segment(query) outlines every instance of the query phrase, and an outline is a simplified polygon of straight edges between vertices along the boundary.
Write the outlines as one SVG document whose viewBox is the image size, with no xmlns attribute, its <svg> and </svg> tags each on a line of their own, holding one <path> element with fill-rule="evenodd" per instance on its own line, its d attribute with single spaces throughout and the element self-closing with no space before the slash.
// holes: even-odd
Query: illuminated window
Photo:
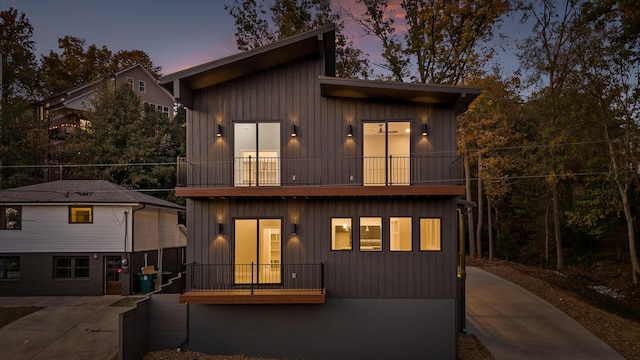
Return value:
<svg viewBox="0 0 640 360">
<path fill-rule="evenodd" d="M 390 251 L 412 251 L 412 230 L 411 217 L 390 217 Z"/>
<path fill-rule="evenodd" d="M 85 278 L 89 278 L 89 257 L 88 256 L 84 257 L 54 257 L 54 278 L 59 279 L 68 279 Z"/>
<path fill-rule="evenodd" d="M 0 230 L 21 230 L 21 216 L 22 212 L 21 206 L 0 206 Z"/>
<path fill-rule="evenodd" d="M 69 223 L 93 223 L 93 208 L 90 206 L 81 207 L 77 206 L 71 206 L 69 213 Z"/>
<path fill-rule="evenodd" d="M 441 251 L 441 219 L 437 218 L 420 218 L 420 251 Z"/>
<path fill-rule="evenodd" d="M 20 279 L 20 258 L 17 256 L 8 256 L 6 257 L 0 257 L 0 279 L 10 280 L 11 279 Z"/>
<path fill-rule="evenodd" d="M 382 251 L 382 218 L 378 217 L 360 217 L 360 251 Z"/>
<path fill-rule="evenodd" d="M 144 93 L 146 92 L 146 82 L 142 80 L 139 80 L 138 84 L 139 92 Z"/>
<path fill-rule="evenodd" d="M 331 250 L 352 250 L 352 222 L 351 218 L 331 218 L 331 229 L 332 235 L 331 246 Z"/>
</svg>

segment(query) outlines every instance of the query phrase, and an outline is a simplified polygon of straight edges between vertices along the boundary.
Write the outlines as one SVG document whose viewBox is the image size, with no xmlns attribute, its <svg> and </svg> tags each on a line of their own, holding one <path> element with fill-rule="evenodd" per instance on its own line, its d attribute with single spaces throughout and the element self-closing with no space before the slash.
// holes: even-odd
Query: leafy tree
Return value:
<svg viewBox="0 0 640 360">
<path fill-rule="evenodd" d="M 47 153 L 46 148 L 46 130 L 41 127 L 34 114 L 32 104 L 40 89 L 35 75 L 37 66 L 34 53 L 34 43 L 31 39 L 33 34 L 33 28 L 24 14 L 12 8 L 0 12 L 0 50 L 2 61 L 2 84 L 0 104 L 0 166 L 2 170 L 0 174 L 0 188 L 25 185 L 33 183 L 42 173 L 38 174 L 38 169 L 28 172 L 24 169 L 16 167 L 30 164 L 42 164 Z"/>
<path fill-rule="evenodd" d="M 498 229 L 503 226 L 499 223 L 493 224 L 494 219 L 491 215 L 494 208 L 497 214 L 498 206 L 512 187 L 509 177 L 515 170 L 515 164 L 517 160 L 513 147 L 521 144 L 522 136 L 515 128 L 521 108 L 517 93 L 519 82 L 517 78 L 503 79 L 495 69 L 494 74 L 478 79 L 472 79 L 470 83 L 483 89 L 483 93 L 474 102 L 466 113 L 461 116 L 468 125 L 467 142 L 474 148 L 478 155 L 477 161 L 478 195 L 478 220 L 476 230 L 476 247 L 478 256 L 482 258 L 482 250 L 481 239 L 484 209 L 483 202 L 485 195 L 487 200 L 487 211 L 489 247 L 489 259 L 492 260 L 494 247 L 493 240 L 494 229 Z"/>
<path fill-rule="evenodd" d="M 184 148 L 180 118 L 170 122 L 165 115 L 151 108 L 143 108 L 139 98 L 128 86 L 124 85 L 116 89 L 103 88 L 92 102 L 95 109 L 89 116 L 90 125 L 86 131 L 80 131 L 66 146 L 66 155 L 72 164 L 88 166 L 74 176 L 81 178 L 101 178 L 134 189 L 171 189 L 175 187 L 175 162 L 180 150 Z"/>
<path fill-rule="evenodd" d="M 624 22 L 620 23 L 616 22 L 604 23 L 594 22 L 591 27 L 590 31 L 586 33 L 579 49 L 579 66 L 576 83 L 597 105 L 594 112 L 598 114 L 600 128 L 606 144 L 609 163 L 609 176 L 619 196 L 619 202 L 626 224 L 633 283 L 637 285 L 640 268 L 637 255 L 635 236 L 635 217 L 631 191 L 638 186 L 640 163 L 640 150 L 637 145 L 637 140 L 640 136 L 640 124 L 637 119 L 640 114 L 640 80 L 638 76 L 638 44 L 620 40 L 623 33 L 626 37 L 630 36 Z"/>
<path fill-rule="evenodd" d="M 538 3 L 530 3 L 524 9 L 525 19 L 531 17 L 534 21 L 533 32 L 525 41 L 520 50 L 519 58 L 524 68 L 530 71 L 532 81 L 537 83 L 543 87 L 534 97 L 533 105 L 537 104 L 538 119 L 542 121 L 539 126 L 541 143 L 554 145 L 546 148 L 548 151 L 539 155 L 537 164 L 542 166 L 541 172 L 546 173 L 546 179 L 552 199 L 556 253 L 556 267 L 560 270 L 564 265 L 562 248 L 560 198 L 560 181 L 570 175 L 566 167 L 569 157 L 564 146 L 556 145 L 575 142 L 576 121 L 569 110 L 572 104 L 571 98 L 563 94 L 576 62 L 576 47 L 584 30 L 581 24 L 579 0 L 567 0 L 561 3 L 551 0 L 542 0 Z M 546 78 L 546 83 L 538 83 Z"/>
<path fill-rule="evenodd" d="M 367 78 L 370 74 L 370 69 L 362 51 L 354 48 L 352 41 L 342 34 L 343 24 L 338 13 L 331 10 L 331 0 L 234 0 L 232 5 L 225 5 L 225 9 L 234 19 L 236 29 L 235 33 L 238 49 L 244 51 L 252 49 L 325 25 L 336 24 L 336 74 L 341 77 L 356 77 Z"/>
<path fill-rule="evenodd" d="M 162 68 L 154 66 L 149 57 L 145 52 L 138 50 L 122 50 L 114 53 L 105 46 L 99 47 L 94 44 L 87 47 L 85 39 L 69 36 L 58 39 L 59 54 L 51 49 L 48 56 L 42 56 L 39 75 L 48 94 L 54 94 L 80 84 L 98 80 L 109 76 L 119 71 L 138 63 L 157 76 Z"/>
<path fill-rule="evenodd" d="M 509 2 L 502 0 L 486 0 L 476 1 L 472 0 L 450 1 L 420 0 L 401 0 L 400 5 L 404 13 L 400 17 L 388 0 L 357 0 L 366 8 L 361 16 L 351 14 L 352 18 L 362 26 L 368 33 L 376 36 L 382 42 L 384 63 L 380 65 L 389 71 L 393 80 L 426 83 L 455 85 L 464 82 L 464 77 L 469 75 L 473 70 L 482 68 L 487 57 L 491 55 L 489 49 L 478 49 L 482 42 L 492 38 L 494 29 L 499 27 L 501 16 L 510 10 Z M 402 33 L 397 29 L 407 29 Z"/>
</svg>

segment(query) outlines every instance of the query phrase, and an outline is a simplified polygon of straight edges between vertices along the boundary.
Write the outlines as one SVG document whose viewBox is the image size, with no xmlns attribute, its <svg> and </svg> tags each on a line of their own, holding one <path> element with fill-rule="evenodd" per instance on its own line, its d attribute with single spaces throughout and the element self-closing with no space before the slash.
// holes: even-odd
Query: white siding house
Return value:
<svg viewBox="0 0 640 360">
<path fill-rule="evenodd" d="M 168 275 L 176 275 L 181 269 L 186 238 L 179 229 L 178 212 L 185 210 L 182 206 L 99 180 L 63 180 L 0 191 L 0 296 L 25 295 L 91 295 L 114 294 L 127 295 L 141 291 L 138 274 L 143 266 L 152 266 Z"/>
</svg>

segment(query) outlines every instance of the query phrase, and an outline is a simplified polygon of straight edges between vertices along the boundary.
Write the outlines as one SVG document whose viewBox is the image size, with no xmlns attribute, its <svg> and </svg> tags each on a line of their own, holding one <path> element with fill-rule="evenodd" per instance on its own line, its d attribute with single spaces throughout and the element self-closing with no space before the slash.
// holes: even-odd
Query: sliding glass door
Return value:
<svg viewBox="0 0 640 360">
<path fill-rule="evenodd" d="M 380 186 L 399 185 L 410 185 L 410 122 L 401 121 L 395 122 L 387 121 L 389 122 L 365 122 L 363 130 L 364 137 L 363 144 L 363 181 L 364 185 L 376 185 Z"/>
<path fill-rule="evenodd" d="M 253 122 L 251 123 L 234 123 L 234 182 L 235 186 L 280 186 L 280 123 L 274 122 Z"/>
<path fill-rule="evenodd" d="M 281 282 L 281 219 L 236 219 L 235 223 L 234 278 L 236 284 L 272 284 Z"/>
</svg>

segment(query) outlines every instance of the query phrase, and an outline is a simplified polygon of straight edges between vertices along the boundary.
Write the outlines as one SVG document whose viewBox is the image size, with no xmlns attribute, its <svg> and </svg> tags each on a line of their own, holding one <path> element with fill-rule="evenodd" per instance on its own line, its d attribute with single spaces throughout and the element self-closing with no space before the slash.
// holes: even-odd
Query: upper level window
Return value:
<svg viewBox="0 0 640 360">
<path fill-rule="evenodd" d="M 134 79 L 131 77 L 127 77 L 126 80 L 127 84 L 130 86 L 133 91 L 134 89 Z"/>
<path fill-rule="evenodd" d="M 420 218 L 420 251 L 441 251 L 441 218 Z"/>
<path fill-rule="evenodd" d="M 412 251 L 412 217 L 390 217 L 390 251 Z"/>
<path fill-rule="evenodd" d="M 377 185 L 381 186 L 398 185 L 410 185 L 410 122 L 406 121 L 385 121 L 383 122 L 365 122 L 363 125 L 363 167 L 364 185 Z"/>
<path fill-rule="evenodd" d="M 234 186 L 280 186 L 280 122 L 244 122 L 234 124 Z"/>
<path fill-rule="evenodd" d="M 0 206 L 0 230 L 21 230 L 21 218 L 22 210 L 21 206 Z"/>
<path fill-rule="evenodd" d="M 69 223 L 93 223 L 93 207 L 89 206 L 71 206 L 69 209 Z"/>
<path fill-rule="evenodd" d="M 20 257 L 16 256 L 4 256 L 0 258 L 0 279 L 20 279 Z"/>
<path fill-rule="evenodd" d="M 352 250 L 352 222 L 351 218 L 331 218 L 331 232 L 332 236 L 331 245 L 331 250 Z"/>
<path fill-rule="evenodd" d="M 360 217 L 360 251 L 382 251 L 382 218 L 378 217 Z"/>
<path fill-rule="evenodd" d="M 138 88 L 139 92 L 144 93 L 146 92 L 146 82 L 142 80 L 139 80 L 138 84 Z"/>
</svg>

